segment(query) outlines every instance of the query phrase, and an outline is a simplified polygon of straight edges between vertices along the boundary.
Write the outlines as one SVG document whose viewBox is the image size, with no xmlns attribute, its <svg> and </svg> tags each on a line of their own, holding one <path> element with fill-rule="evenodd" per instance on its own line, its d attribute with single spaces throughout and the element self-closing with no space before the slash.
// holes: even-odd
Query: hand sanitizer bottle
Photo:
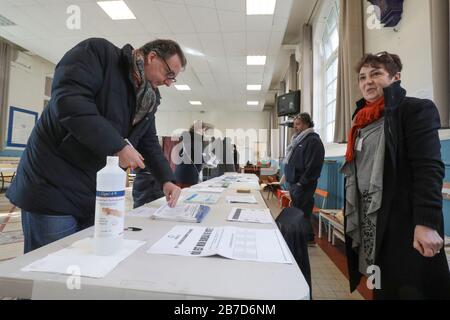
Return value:
<svg viewBox="0 0 450 320">
<path fill-rule="evenodd" d="M 122 244 L 124 228 L 125 202 L 125 194 L 126 172 L 119 167 L 119 157 L 108 156 L 106 166 L 97 173 L 97 179 L 95 217 L 95 227 L 94 246 L 95 254 L 100 255 L 112 255 L 120 249 Z"/>
</svg>

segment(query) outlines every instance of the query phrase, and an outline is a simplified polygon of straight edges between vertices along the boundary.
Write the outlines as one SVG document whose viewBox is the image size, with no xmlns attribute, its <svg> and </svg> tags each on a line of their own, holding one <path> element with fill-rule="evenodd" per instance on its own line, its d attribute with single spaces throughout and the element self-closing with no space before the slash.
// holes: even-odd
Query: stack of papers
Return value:
<svg viewBox="0 0 450 320">
<path fill-rule="evenodd" d="M 197 193 L 185 197 L 187 198 L 183 201 L 186 203 L 192 203 L 209 204 L 213 204 L 217 203 L 220 198 L 220 195 L 216 194 L 206 193 L 201 194 Z"/>
<path fill-rule="evenodd" d="M 253 195 L 249 196 L 227 196 L 226 199 L 228 203 L 243 203 L 256 204 L 258 203 Z"/>
<path fill-rule="evenodd" d="M 86 277 L 99 278 L 103 278 L 121 262 L 131 255 L 136 250 L 145 243 L 144 241 L 130 240 L 123 240 L 121 249 L 116 254 L 108 256 L 99 256 L 94 254 L 94 238 L 85 238 L 74 243 L 69 247 L 50 254 L 44 258 L 40 259 L 21 269 L 21 271 L 28 272 L 43 272 L 65 274 L 71 275 L 75 274 Z"/>
<path fill-rule="evenodd" d="M 194 186 L 190 188 L 193 189 L 197 192 L 217 193 L 221 193 L 226 189 L 224 188 L 218 187 L 212 188 L 214 187 L 206 187 L 199 185 L 198 187 Z"/>
<path fill-rule="evenodd" d="M 231 259 L 248 261 L 271 262 L 288 264 L 292 263 L 291 257 L 289 251 L 281 234 L 278 229 L 250 229 L 230 227 L 212 227 L 190 226 L 175 226 L 162 238 L 151 247 L 147 252 L 154 254 L 167 254 L 185 256 L 198 257 L 218 255 Z"/>
<path fill-rule="evenodd" d="M 154 214 L 157 209 L 158 208 L 154 208 L 143 206 L 142 206 L 132 210 L 127 213 L 127 216 L 132 217 L 149 218 Z"/>
<path fill-rule="evenodd" d="M 273 219 L 270 213 L 270 209 L 252 209 L 236 208 L 232 208 L 227 220 L 231 221 L 242 222 L 248 222 L 268 224 L 273 224 Z"/>
<path fill-rule="evenodd" d="M 179 204 L 172 208 L 167 204 L 165 204 L 158 209 L 152 216 L 153 219 L 186 222 L 200 223 L 208 213 L 211 207 L 197 204 Z"/>
</svg>

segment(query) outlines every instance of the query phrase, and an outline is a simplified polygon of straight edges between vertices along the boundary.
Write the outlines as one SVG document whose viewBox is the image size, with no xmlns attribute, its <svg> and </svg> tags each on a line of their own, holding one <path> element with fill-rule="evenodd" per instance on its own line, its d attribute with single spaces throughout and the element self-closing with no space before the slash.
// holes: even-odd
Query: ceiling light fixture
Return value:
<svg viewBox="0 0 450 320">
<path fill-rule="evenodd" d="M 246 11 L 247 15 L 273 15 L 275 10 L 276 2 L 276 0 L 246 0 Z"/>
<path fill-rule="evenodd" d="M 247 56 L 247 65 L 265 65 L 266 61 L 266 56 Z"/>
<path fill-rule="evenodd" d="M 97 3 L 106 13 L 112 20 L 125 20 L 136 19 L 135 15 L 133 13 L 129 8 L 124 1 L 98 1 Z"/>
</svg>

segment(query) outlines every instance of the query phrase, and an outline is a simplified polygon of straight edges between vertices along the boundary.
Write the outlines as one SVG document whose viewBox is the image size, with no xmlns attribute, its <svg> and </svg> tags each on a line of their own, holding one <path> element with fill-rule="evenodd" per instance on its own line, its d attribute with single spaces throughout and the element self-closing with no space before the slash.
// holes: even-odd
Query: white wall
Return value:
<svg viewBox="0 0 450 320">
<path fill-rule="evenodd" d="M 433 88 L 432 60 L 431 13 L 430 0 L 409 0 L 404 2 L 404 9 L 401 21 L 395 28 L 369 29 L 366 24 L 364 36 L 365 38 L 365 51 L 368 53 L 376 53 L 382 51 L 386 51 L 398 54 L 402 60 L 404 67 L 402 74 L 402 84 L 408 92 L 408 95 L 423 98 L 433 99 L 434 95 Z M 366 9 L 370 4 L 366 0 Z M 370 19 L 366 13 L 365 18 Z"/>
<path fill-rule="evenodd" d="M 53 74 L 55 65 L 37 56 L 34 56 L 29 59 L 31 68 L 29 70 L 12 63 L 10 75 L 8 105 L 31 110 L 40 113 L 42 112 L 44 105 L 44 100 L 45 80 L 46 76 Z"/>
<path fill-rule="evenodd" d="M 217 129 L 221 131 L 225 134 L 226 129 L 241 129 L 245 130 L 252 129 L 268 129 L 270 113 L 268 112 L 239 112 L 235 111 L 231 112 L 223 111 L 214 111 L 202 113 L 198 112 L 167 112 L 159 110 L 156 114 L 156 124 L 158 135 L 163 136 L 171 136 L 174 131 L 178 129 L 189 129 L 195 120 L 200 120 L 212 124 Z"/>
<path fill-rule="evenodd" d="M 156 122 L 157 132 L 159 136 L 173 136 L 178 130 L 178 134 L 183 130 L 189 129 L 195 120 L 200 120 L 212 124 L 214 128 L 220 131 L 222 136 L 231 137 L 236 145 L 240 156 L 240 162 L 244 163 L 248 160 L 254 162 L 261 159 L 256 159 L 257 149 L 256 142 L 259 142 L 260 154 L 262 158 L 267 158 L 268 139 L 268 135 L 270 116 L 270 112 L 240 112 L 214 111 L 202 113 L 198 112 L 180 112 L 158 111 L 156 114 Z M 227 129 L 237 130 L 241 128 L 241 131 L 236 131 L 234 137 L 227 133 Z M 216 132 L 214 136 L 218 137 L 221 135 Z"/>
<path fill-rule="evenodd" d="M 39 117 L 44 107 L 45 80 L 46 76 L 52 76 L 54 71 L 55 65 L 37 56 L 26 57 L 27 64 L 30 68 L 24 67 L 14 62 L 11 63 L 8 96 L 8 109 L 6 115 L 5 141 L 7 138 L 7 133 L 9 129 L 9 107 L 12 106 L 32 111 L 38 112 Z M 22 148 L 5 147 L 6 150 L 22 150 Z"/>
</svg>

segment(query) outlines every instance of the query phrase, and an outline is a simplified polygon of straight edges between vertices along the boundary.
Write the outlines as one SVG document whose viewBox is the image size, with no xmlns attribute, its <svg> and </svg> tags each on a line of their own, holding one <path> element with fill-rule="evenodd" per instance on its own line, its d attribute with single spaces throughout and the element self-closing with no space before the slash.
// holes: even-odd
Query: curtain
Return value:
<svg viewBox="0 0 450 320">
<path fill-rule="evenodd" d="M 313 60 L 312 37 L 312 26 L 308 24 L 303 25 L 303 30 L 302 55 L 302 61 L 301 90 L 301 112 L 308 112 L 312 117 L 312 110 L 313 80 Z"/>
<path fill-rule="evenodd" d="M 358 76 L 354 69 L 355 65 L 362 57 L 364 53 L 364 43 L 363 4 L 361 0 L 340 0 L 339 35 L 339 49 L 338 68 L 337 89 L 336 112 L 336 118 L 334 138 L 334 142 L 339 143 L 347 142 L 347 136 L 352 124 L 351 117 L 355 109 L 355 103 L 361 96 L 358 84 Z"/>
<path fill-rule="evenodd" d="M 11 45 L 0 40 L 0 128 L 0 146 L 2 151 L 5 147 L 6 137 L 6 123 L 8 104 L 8 92 L 9 88 L 10 68 L 13 52 L 13 48 Z"/>
</svg>

